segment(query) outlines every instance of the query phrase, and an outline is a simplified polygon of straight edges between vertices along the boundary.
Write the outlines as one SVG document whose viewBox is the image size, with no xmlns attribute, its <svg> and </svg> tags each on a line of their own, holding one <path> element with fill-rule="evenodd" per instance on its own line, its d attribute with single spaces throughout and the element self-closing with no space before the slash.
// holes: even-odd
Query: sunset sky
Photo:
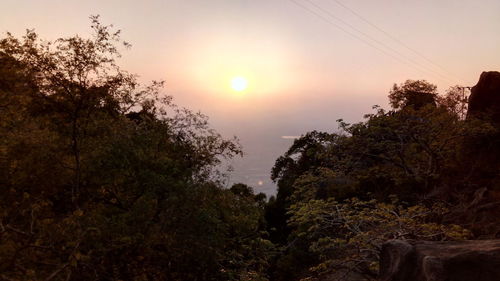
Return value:
<svg viewBox="0 0 500 281">
<path fill-rule="evenodd" d="M 209 116 L 213 127 L 227 137 L 234 135 L 239 137 L 246 153 L 245 159 L 236 161 L 232 181 L 242 181 L 253 186 L 256 190 L 272 194 L 274 186 L 269 182 L 269 172 L 274 160 L 292 143 L 294 137 L 315 129 L 333 131 L 338 127 L 335 120 L 341 118 L 353 122 L 362 120 L 363 114 L 370 112 L 372 104 L 387 106 L 386 96 L 393 83 L 400 83 L 408 79 L 425 79 L 438 85 L 441 92 L 453 85 L 473 86 L 482 71 L 500 69 L 500 0 L 494 0 L 261 0 L 178 0 L 110 1 L 0 0 L 0 32 L 9 31 L 20 37 L 26 28 L 35 28 L 42 38 L 49 39 L 77 34 L 87 37 L 90 29 L 89 16 L 99 14 L 104 24 L 113 24 L 123 31 L 123 39 L 131 43 L 133 47 L 124 51 L 120 63 L 126 70 L 139 74 L 142 81 L 166 80 L 165 93 L 173 95 L 176 103 L 194 110 L 199 110 Z"/>
</svg>

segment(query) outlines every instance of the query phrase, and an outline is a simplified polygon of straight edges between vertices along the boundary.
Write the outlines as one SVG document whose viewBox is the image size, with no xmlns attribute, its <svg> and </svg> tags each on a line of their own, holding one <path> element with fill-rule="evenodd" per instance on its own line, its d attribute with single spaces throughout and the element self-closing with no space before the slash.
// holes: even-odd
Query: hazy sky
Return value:
<svg viewBox="0 0 500 281">
<path fill-rule="evenodd" d="M 10 31 L 20 36 L 26 28 L 35 28 L 42 38 L 50 39 L 73 34 L 87 35 L 89 31 L 89 15 L 99 14 L 104 24 L 112 23 L 123 31 L 123 38 L 134 46 L 124 52 L 121 62 L 124 69 L 140 74 L 142 80 L 165 80 L 167 84 L 165 92 L 174 96 L 176 103 L 209 115 L 212 126 L 226 136 L 238 135 L 247 153 L 245 160 L 235 162 L 236 171 L 231 179 L 253 185 L 256 189 L 272 193 L 272 186 L 269 182 L 269 171 L 275 158 L 286 150 L 292 141 L 281 137 L 299 135 L 314 129 L 331 131 L 337 128 L 335 120 L 341 118 L 350 121 L 360 121 L 363 114 L 369 112 L 373 104 L 387 105 L 386 95 L 393 83 L 399 83 L 409 79 L 425 79 L 438 85 L 441 91 L 455 84 L 474 85 L 483 70 L 500 70 L 500 0 L 223 0 L 146 0 L 140 1 L 0 0 L 0 32 Z M 231 78 L 243 75 L 250 85 L 243 93 L 235 93 L 230 87 Z"/>
</svg>

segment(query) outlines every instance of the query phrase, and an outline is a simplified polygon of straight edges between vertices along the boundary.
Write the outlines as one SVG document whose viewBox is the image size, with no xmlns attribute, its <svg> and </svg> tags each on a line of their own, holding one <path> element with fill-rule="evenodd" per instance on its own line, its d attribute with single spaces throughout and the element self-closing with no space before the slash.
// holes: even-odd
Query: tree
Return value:
<svg viewBox="0 0 500 281">
<path fill-rule="evenodd" d="M 311 250 L 320 257 L 320 262 L 311 268 L 313 276 L 303 280 L 322 280 L 321 277 L 328 277 L 328 280 L 350 280 L 354 277 L 358 280 L 377 280 L 379 256 L 382 244 L 389 239 L 398 239 L 435 240 L 439 241 L 448 240 L 460 240 L 470 237 L 469 231 L 457 225 L 442 225 L 439 220 L 449 211 L 439 204 L 428 207 L 421 205 L 407 206 L 393 197 L 391 203 L 382 203 L 375 200 L 365 201 L 353 198 L 340 203 L 333 199 L 325 200 L 312 200 L 295 204 L 289 209 L 292 216 L 290 224 L 296 227 L 299 236 L 304 236 L 311 240 Z"/>
<path fill-rule="evenodd" d="M 316 166 L 321 166 L 321 154 L 325 149 L 327 143 L 331 141 L 332 135 L 320 132 L 312 131 L 296 140 L 284 155 L 278 158 L 271 172 L 271 179 L 278 184 L 278 191 L 276 199 L 273 203 L 273 206 L 269 205 L 266 214 L 266 219 L 274 230 L 271 233 L 271 239 L 276 242 L 285 244 L 289 230 L 286 225 L 287 218 L 286 211 L 290 204 L 290 197 L 293 193 L 293 182 L 303 173 Z"/>
<path fill-rule="evenodd" d="M 427 105 L 435 105 L 436 99 L 438 94 L 436 86 L 431 84 L 424 80 L 409 80 L 399 85 L 395 84 L 389 94 L 389 100 L 392 108 L 396 109 L 400 109 L 406 107 L 412 107 L 417 110 Z"/>
<path fill-rule="evenodd" d="M 449 88 L 446 92 L 444 96 L 439 96 L 438 101 L 439 105 L 445 107 L 448 111 L 457 115 L 460 120 L 465 120 L 467 114 L 468 106 L 468 98 L 465 91 L 465 87 L 454 86 Z"/>
<path fill-rule="evenodd" d="M 392 110 L 384 110 L 375 105 L 375 113 L 366 114 L 364 121 L 352 124 L 339 120 L 339 133 L 311 132 L 298 139 L 286 153 L 277 160 L 272 176 L 279 181 L 277 199 L 268 204 L 267 219 L 271 228 L 285 221 L 284 226 L 275 228 L 287 238 L 278 242 L 283 245 L 283 252 L 278 262 L 277 275 L 285 277 L 277 280 L 301 279 L 309 276 L 304 272 L 308 267 L 320 266 L 319 271 L 328 268 L 324 262 L 334 259 L 336 254 L 345 252 L 353 245 L 350 239 L 358 239 L 358 234 L 349 234 L 346 241 L 347 248 L 337 247 L 338 253 L 331 253 L 327 250 L 318 250 L 319 238 L 312 225 L 326 213 L 339 208 L 346 210 L 350 208 L 350 216 L 360 221 L 374 219 L 381 205 L 387 204 L 407 214 L 417 207 L 433 211 L 436 201 L 450 207 L 450 212 L 443 214 L 449 222 L 459 222 L 455 218 L 464 195 L 464 187 L 473 185 L 464 169 L 463 152 L 464 141 L 471 136 L 484 135 L 491 131 L 483 124 L 463 120 L 455 109 L 459 101 L 450 93 L 444 97 L 438 96 L 435 86 L 425 81 L 410 81 L 394 86 L 388 95 L 392 105 Z M 376 221 L 381 227 L 378 234 L 369 232 L 382 240 L 390 236 L 391 228 L 388 224 L 393 217 L 387 221 Z M 369 272 L 373 279 L 375 275 L 369 264 L 377 261 L 376 254 L 370 263 L 363 263 L 364 269 L 357 269 L 358 273 Z M 339 229 L 330 228 L 324 232 L 324 236 L 340 238 Z M 313 204 L 330 204 L 331 210 L 308 208 Z M 426 229 L 427 218 L 415 222 L 418 228 Z M 390 200 L 390 194 L 405 202 L 395 206 Z M 369 212 L 356 208 L 357 202 L 362 202 Z M 285 276 L 287 268 L 293 268 L 294 276 Z M 270 216 L 281 214 L 278 220 Z M 334 255 L 327 259 L 328 254 Z"/>
<path fill-rule="evenodd" d="M 119 57 L 120 32 L 101 24 L 98 17 L 91 17 L 94 34 L 90 39 L 74 36 L 50 42 L 40 40 L 35 32 L 30 30 L 20 40 L 9 34 L 0 41 L 0 162 L 2 169 L 0 173 L 0 278 L 7 280 L 265 280 L 265 272 L 273 246 L 262 231 L 262 207 L 252 198 L 245 198 L 221 187 L 225 177 L 218 166 L 222 159 L 241 154 L 240 146 L 233 140 L 224 139 L 210 127 L 204 115 L 176 106 L 170 97 L 161 95 L 162 82 L 152 82 L 150 86 L 137 83 L 137 76 L 120 69 L 116 62 Z"/>
</svg>

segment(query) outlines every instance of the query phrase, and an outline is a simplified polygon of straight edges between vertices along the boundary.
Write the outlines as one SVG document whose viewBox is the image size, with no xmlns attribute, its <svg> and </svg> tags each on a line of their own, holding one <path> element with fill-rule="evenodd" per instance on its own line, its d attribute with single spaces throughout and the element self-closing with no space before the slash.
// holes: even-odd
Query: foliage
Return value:
<svg viewBox="0 0 500 281">
<path fill-rule="evenodd" d="M 431 84 L 424 80 L 408 80 L 400 85 L 394 84 L 394 85 L 389 94 L 389 100 L 392 108 L 396 109 L 400 109 L 404 108 L 411 107 L 417 110 L 427 105 L 435 105 L 436 99 L 438 95 L 436 85 Z"/>
<path fill-rule="evenodd" d="M 454 86 L 449 88 L 446 92 L 444 96 L 439 96 L 438 99 L 439 104 L 444 107 L 450 112 L 454 114 L 461 120 L 465 120 L 467 115 L 468 105 L 468 98 L 465 91 L 464 87 Z"/>
<path fill-rule="evenodd" d="M 100 23 L 98 17 L 92 17 L 93 38 L 87 39 L 75 36 L 50 42 L 40 40 L 35 32 L 30 30 L 20 40 L 9 34 L 0 41 L 0 233 L 0 279 L 9 280 L 265 280 L 269 257 L 274 247 L 265 237 L 262 219 L 262 196 L 236 194 L 222 188 L 223 175 L 218 166 L 222 159 L 241 154 L 239 145 L 233 140 L 226 140 L 209 127 L 206 116 L 175 106 L 171 97 L 161 95 L 162 82 L 153 82 L 149 85 L 138 84 L 136 76 L 120 69 L 116 62 L 119 57 L 120 32 Z"/>
<path fill-rule="evenodd" d="M 312 200 L 295 204 L 289 209 L 292 216 L 289 223 L 296 228 L 297 237 L 305 236 L 311 243 L 310 250 L 319 256 L 320 262 L 312 268 L 313 276 L 319 277 L 329 275 L 336 280 L 347 280 L 354 275 L 362 276 L 367 280 L 376 280 L 378 272 L 378 263 L 381 246 L 386 240 L 393 239 L 437 240 L 439 241 L 464 239 L 470 237 L 470 233 L 465 229 L 457 225 L 444 225 L 438 222 L 449 211 L 439 203 L 429 207 L 422 205 L 406 206 L 393 197 L 391 203 L 384 203 L 373 200 L 366 201 L 353 198 L 340 203 L 331 198 L 327 200 Z M 306 280 L 317 280 L 311 277 Z"/>
<path fill-rule="evenodd" d="M 332 136 L 330 134 L 313 131 L 296 140 L 284 155 L 279 157 L 276 161 L 276 163 L 271 172 L 271 179 L 277 183 L 278 187 L 277 199 L 270 202 L 267 207 L 266 215 L 266 219 L 274 229 L 270 229 L 271 241 L 278 243 L 285 243 L 290 230 L 287 225 L 287 218 L 288 220 L 287 210 L 290 205 L 289 197 L 294 193 L 293 184 L 297 177 L 309 169 L 314 166 L 323 166 L 321 154 L 327 144 Z"/>
<path fill-rule="evenodd" d="M 435 86 L 425 81 L 410 81 L 394 86 L 389 95 L 393 109 L 385 110 L 375 105 L 375 112 L 364 116 L 366 121 L 350 124 L 338 119 L 340 131 L 335 133 L 310 132 L 295 141 L 288 151 L 276 161 L 272 174 L 279 187 L 276 201 L 270 202 L 266 215 L 270 231 L 275 227 L 284 236 L 275 242 L 283 245 L 283 251 L 276 270 L 279 280 L 299 279 L 306 277 L 303 269 L 326 262 L 322 252 L 318 250 L 318 238 L 312 229 L 298 229 L 298 210 L 302 210 L 299 218 L 315 220 L 307 215 L 315 216 L 321 204 L 330 204 L 335 197 L 335 208 L 354 208 L 351 212 L 358 212 L 356 216 L 377 214 L 371 212 L 379 209 L 376 204 L 392 204 L 387 195 L 393 194 L 411 206 L 418 206 L 432 210 L 435 202 L 445 202 L 458 207 L 464 195 L 463 189 L 473 185 L 467 174 L 463 159 L 465 141 L 472 136 L 489 135 L 495 130 L 487 124 L 471 120 L 464 120 L 462 112 L 463 96 L 452 89 L 444 96 L 439 96 Z M 372 202 L 370 212 L 364 214 L 361 209 L 356 209 L 357 202 Z M 427 225 L 421 220 L 414 223 L 425 232 Z M 286 268 L 292 268 L 295 273 L 293 277 L 286 276 Z M 336 230 L 330 229 L 326 237 L 337 237 Z M 302 209 L 312 202 L 317 205 L 314 209 Z M 392 235 L 389 231 L 379 237 L 380 241 Z M 403 210 L 399 204 L 393 207 L 407 213 L 415 209 Z M 348 240 L 343 251 L 349 249 L 353 240 Z M 387 223 L 378 222 L 389 230 Z M 297 262 L 305 259 L 312 263 Z M 302 268 L 297 268 L 296 264 L 302 264 Z M 270 219 L 278 216 L 280 220 Z M 381 234 L 385 229 L 380 227 Z"/>
</svg>

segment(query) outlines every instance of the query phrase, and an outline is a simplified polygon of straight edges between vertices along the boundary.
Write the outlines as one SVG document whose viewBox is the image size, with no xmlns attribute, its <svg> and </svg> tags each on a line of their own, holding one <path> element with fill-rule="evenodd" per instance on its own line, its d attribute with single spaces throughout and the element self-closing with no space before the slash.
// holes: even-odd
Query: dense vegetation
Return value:
<svg viewBox="0 0 500 281">
<path fill-rule="evenodd" d="M 476 235 L 461 218 L 463 204 L 472 200 L 481 168 L 464 159 L 469 156 L 466 147 L 471 143 L 491 143 L 497 129 L 489 123 L 465 119 L 467 106 L 460 89 L 455 87 L 441 97 L 435 86 L 425 81 L 408 81 L 393 88 L 389 95 L 391 110 L 378 108 L 362 122 L 350 125 L 339 119 L 339 133 L 310 132 L 297 139 L 285 154 L 277 160 L 271 176 L 278 186 L 278 194 L 268 200 L 243 183 L 224 190 L 224 173 L 219 167 L 222 160 L 241 154 L 237 141 L 224 139 L 209 127 L 205 116 L 176 106 L 171 97 L 161 94 L 162 82 L 140 85 L 136 76 L 119 68 L 115 61 L 119 57 L 120 33 L 92 18 L 93 38 L 87 39 L 76 36 L 49 42 L 40 40 L 35 32 L 29 30 L 21 40 L 9 34 L 0 43 L 0 280 L 313 280 L 376 279 L 380 246 L 387 239 L 450 240 L 472 238 Z"/>
<path fill-rule="evenodd" d="M 456 206 L 465 194 L 463 190 L 469 183 L 459 174 L 463 168 L 461 150 L 465 139 L 472 135 L 490 134 L 493 129 L 485 124 L 464 119 L 466 107 L 458 88 L 453 88 L 444 96 L 439 96 L 434 86 L 424 81 L 409 81 L 393 87 L 389 95 L 392 110 L 386 111 L 375 106 L 376 113 L 365 115 L 366 121 L 354 124 L 348 124 L 339 119 L 340 133 L 309 132 L 296 141 L 285 154 L 278 159 L 271 175 L 278 185 L 278 195 L 268 202 L 266 217 L 270 224 L 277 227 L 271 230 L 273 242 L 286 246 L 276 265 L 275 278 L 279 280 L 288 280 L 307 276 L 343 279 L 356 278 L 376 280 L 380 246 L 387 239 L 412 239 L 435 240 L 462 239 L 471 237 L 471 233 L 459 225 L 445 222 Z"/>
<path fill-rule="evenodd" d="M 157 82 L 144 86 L 138 84 L 135 76 L 120 69 L 115 63 L 118 52 L 119 35 L 93 18 L 94 38 L 88 39 L 77 37 L 64 38 L 51 42 L 40 41 L 32 30 L 19 40 L 10 35 L 0 41 L 0 155 L 1 159 L 0 228 L 0 279 L 7 280 L 222 280 L 259 279 L 266 266 L 271 244 L 261 236 L 263 204 L 262 199 L 240 189 L 224 190 L 220 182 L 223 178 L 216 169 L 222 158 L 240 154 L 237 142 L 223 139 L 208 127 L 206 117 L 175 106 L 169 97 L 160 96 L 161 83 Z"/>
</svg>

